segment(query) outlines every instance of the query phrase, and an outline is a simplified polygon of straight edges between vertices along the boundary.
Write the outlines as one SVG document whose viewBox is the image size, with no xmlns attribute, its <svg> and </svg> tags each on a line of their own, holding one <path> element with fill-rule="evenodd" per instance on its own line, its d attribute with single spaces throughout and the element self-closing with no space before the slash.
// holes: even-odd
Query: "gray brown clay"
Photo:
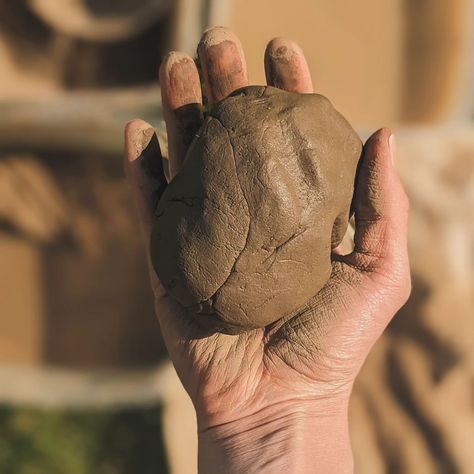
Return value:
<svg viewBox="0 0 474 474">
<path fill-rule="evenodd" d="M 169 184 L 157 205 L 151 241 L 152 263 L 162 284 L 196 321 L 207 329 L 235 333 L 266 326 L 284 317 L 294 314 L 326 284 L 331 272 L 331 250 L 341 242 L 347 227 L 357 164 L 361 154 L 362 143 L 354 130 L 325 97 L 315 94 L 295 94 L 271 87 L 250 86 L 239 90 L 215 105 L 192 143 L 181 171 Z"/>
</svg>

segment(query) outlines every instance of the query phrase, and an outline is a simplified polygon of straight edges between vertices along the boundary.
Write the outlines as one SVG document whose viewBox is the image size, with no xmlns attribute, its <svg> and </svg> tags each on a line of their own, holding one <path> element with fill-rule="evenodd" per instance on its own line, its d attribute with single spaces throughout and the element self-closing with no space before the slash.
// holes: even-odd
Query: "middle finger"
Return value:
<svg viewBox="0 0 474 474">
<path fill-rule="evenodd" d="M 214 27 L 205 32 L 198 46 L 198 52 L 202 68 L 208 102 L 210 107 L 226 97 L 237 89 L 248 85 L 247 69 L 242 47 L 238 38 L 232 31 L 227 28 L 221 27 Z"/>
</svg>

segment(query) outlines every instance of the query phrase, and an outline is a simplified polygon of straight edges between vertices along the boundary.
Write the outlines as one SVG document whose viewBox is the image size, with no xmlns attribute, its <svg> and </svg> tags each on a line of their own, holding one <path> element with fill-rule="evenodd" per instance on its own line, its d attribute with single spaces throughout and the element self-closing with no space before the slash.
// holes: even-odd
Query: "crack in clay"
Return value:
<svg viewBox="0 0 474 474">
<path fill-rule="evenodd" d="M 209 297 L 200 300 L 190 305 L 184 306 L 187 309 L 197 306 L 201 305 L 205 302 L 209 302 L 213 307 L 213 298 L 228 281 L 233 272 L 235 274 L 235 268 L 238 262 L 248 243 L 250 232 L 251 219 L 250 212 L 250 207 L 245 195 L 239 178 L 235 156 L 235 150 L 229 132 L 220 119 L 212 115 L 209 116 L 218 122 L 220 126 L 224 129 L 227 134 L 229 138 L 229 142 L 232 152 L 235 173 L 238 185 L 244 201 L 247 207 L 247 213 L 249 221 L 244 245 L 235 259 L 234 263 L 231 268 L 223 283 L 214 291 L 212 293 Z M 216 313 L 217 315 L 217 311 L 213 309 Z"/>
<path fill-rule="evenodd" d="M 203 201 L 207 198 L 199 196 L 192 197 L 188 196 L 187 196 L 185 197 L 175 197 L 168 199 L 168 202 L 177 203 L 181 203 L 187 206 L 188 207 L 193 207 L 195 201 Z"/>
<path fill-rule="evenodd" d="M 207 300 L 211 300 L 211 304 L 213 304 L 212 298 L 215 296 L 228 281 L 232 274 L 236 272 L 235 268 L 236 268 L 238 262 L 246 248 L 249 240 L 251 223 L 250 207 L 245 195 L 238 173 L 236 160 L 235 155 L 235 148 L 231 138 L 229 132 L 220 119 L 212 115 L 210 116 L 217 121 L 226 132 L 228 136 L 233 158 L 235 174 L 244 202 L 245 201 L 247 208 L 247 213 L 249 221 L 245 242 L 243 247 L 237 256 L 231 269 L 225 280 L 214 292 Z"/>
<path fill-rule="evenodd" d="M 268 256 L 261 262 L 264 264 L 269 260 L 273 258 L 271 263 L 268 266 L 265 271 L 268 272 L 273 266 L 276 263 L 278 255 L 282 250 L 284 248 L 293 241 L 300 236 L 304 234 L 307 229 L 303 229 L 293 234 L 285 241 L 271 249 L 265 246 L 260 247 L 264 250 L 270 252 Z M 280 261 L 297 261 L 290 259 L 286 259 L 284 260 L 277 260 Z M 302 263 L 301 261 L 297 263 Z"/>
</svg>

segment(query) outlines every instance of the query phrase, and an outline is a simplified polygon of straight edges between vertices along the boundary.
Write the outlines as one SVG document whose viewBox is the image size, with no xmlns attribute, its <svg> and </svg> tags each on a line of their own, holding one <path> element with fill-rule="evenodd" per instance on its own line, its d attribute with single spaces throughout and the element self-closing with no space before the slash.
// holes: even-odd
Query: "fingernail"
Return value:
<svg viewBox="0 0 474 474">
<path fill-rule="evenodd" d="M 237 73 L 243 72 L 244 65 L 240 63 L 243 53 L 240 41 L 236 35 L 229 29 L 222 27 L 215 27 L 205 31 L 198 46 L 198 53 L 202 63 L 213 69 L 218 68 L 221 64 L 227 65 L 230 61 L 235 62 L 233 70 Z"/>
<path fill-rule="evenodd" d="M 165 70 L 167 73 L 176 63 L 187 62 L 192 62 L 192 58 L 188 55 L 185 53 L 178 51 L 171 51 L 167 53 L 167 54 L 164 58 L 162 63 Z"/>
<path fill-rule="evenodd" d="M 140 157 L 149 145 L 154 135 L 154 131 L 153 128 L 146 128 L 148 129 L 143 129 L 137 132 L 134 138 L 133 142 L 135 146 L 136 153 L 135 154 L 134 160 Z"/>
<path fill-rule="evenodd" d="M 288 63 L 289 61 L 296 51 L 296 44 L 290 40 L 282 37 L 278 37 L 271 40 L 267 47 L 267 51 L 270 56 L 274 60 L 279 62 Z"/>
<path fill-rule="evenodd" d="M 396 143 L 396 139 L 394 134 L 391 134 L 389 138 L 389 145 L 391 160 L 392 165 L 395 166 L 396 160 L 397 148 Z"/>
<path fill-rule="evenodd" d="M 220 44 L 226 41 L 229 41 L 235 43 L 239 43 L 238 39 L 233 31 L 225 27 L 218 26 L 216 27 L 212 27 L 205 30 L 199 44 L 207 48 Z"/>
<path fill-rule="evenodd" d="M 302 49 L 295 41 L 282 37 L 277 37 L 272 39 L 267 46 L 267 52 L 273 60 L 285 64 L 292 62 L 299 61 L 304 58 Z"/>
<path fill-rule="evenodd" d="M 154 135 L 154 129 L 148 124 L 141 120 L 134 120 L 134 121 L 127 123 L 125 137 L 127 157 L 130 162 L 137 160 L 148 146 Z"/>
</svg>

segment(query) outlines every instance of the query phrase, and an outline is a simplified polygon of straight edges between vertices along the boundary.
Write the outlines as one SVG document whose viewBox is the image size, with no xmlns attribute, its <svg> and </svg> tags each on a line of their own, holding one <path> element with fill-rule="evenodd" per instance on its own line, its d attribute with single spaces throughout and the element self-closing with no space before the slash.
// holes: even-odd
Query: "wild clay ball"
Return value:
<svg viewBox="0 0 474 474">
<path fill-rule="evenodd" d="M 186 312 L 206 329 L 235 334 L 251 329 L 264 327 L 284 317 L 293 315 L 326 284 L 331 272 L 331 250 L 341 242 L 347 228 L 357 164 L 361 154 L 362 144 L 356 132 L 322 95 L 291 93 L 267 86 L 252 86 L 241 89 L 214 106 L 191 145 L 181 170 L 170 183 L 159 201 L 154 219 L 151 246 L 152 265 L 166 290 L 185 308 Z"/>
</svg>

